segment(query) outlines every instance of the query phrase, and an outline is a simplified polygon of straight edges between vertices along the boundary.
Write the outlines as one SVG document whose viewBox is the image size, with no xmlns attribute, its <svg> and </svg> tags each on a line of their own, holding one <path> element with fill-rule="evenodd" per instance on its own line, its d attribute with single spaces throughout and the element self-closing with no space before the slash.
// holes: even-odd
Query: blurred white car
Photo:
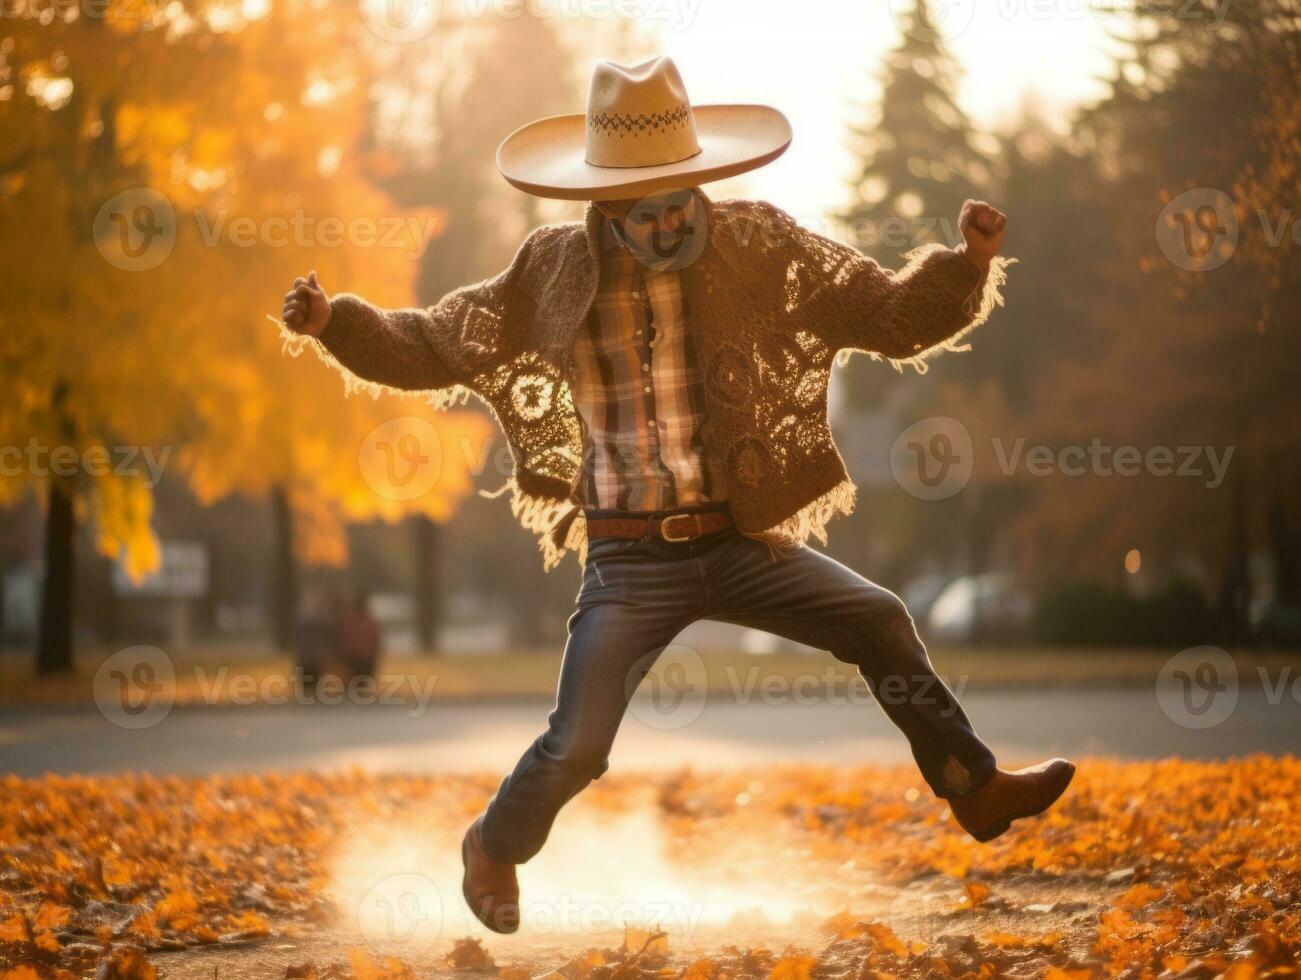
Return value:
<svg viewBox="0 0 1301 980">
<path fill-rule="evenodd" d="M 922 575 L 910 581 L 899 590 L 899 596 L 904 602 L 910 613 L 918 623 L 925 623 L 932 607 L 944 590 L 955 579 L 951 573 L 936 572 Z"/>
<path fill-rule="evenodd" d="M 1009 640 L 1027 638 L 1031 632 L 1034 604 L 1031 595 L 1019 585 L 1014 577 L 1005 573 L 987 573 L 981 575 L 960 577 L 951 582 L 940 594 L 932 606 L 926 620 L 927 626 L 925 639 L 939 642 L 962 643 L 988 639 Z"/>
</svg>

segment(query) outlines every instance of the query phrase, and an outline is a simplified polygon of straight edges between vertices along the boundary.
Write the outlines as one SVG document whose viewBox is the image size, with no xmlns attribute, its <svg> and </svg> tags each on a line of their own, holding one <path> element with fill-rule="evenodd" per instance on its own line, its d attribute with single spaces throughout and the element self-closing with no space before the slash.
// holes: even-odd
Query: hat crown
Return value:
<svg viewBox="0 0 1301 980">
<path fill-rule="evenodd" d="M 676 163 L 700 152 L 694 116 L 682 77 L 670 57 L 658 57 L 630 67 L 604 61 L 598 63 L 592 77 L 586 116 L 586 161 L 594 166 L 611 167 L 643 167 Z"/>
</svg>

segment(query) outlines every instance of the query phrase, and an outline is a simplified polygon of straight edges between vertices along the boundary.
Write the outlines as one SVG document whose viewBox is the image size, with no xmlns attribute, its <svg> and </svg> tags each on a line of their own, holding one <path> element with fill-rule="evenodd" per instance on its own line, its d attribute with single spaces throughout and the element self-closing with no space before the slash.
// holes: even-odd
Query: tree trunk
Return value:
<svg viewBox="0 0 1301 980">
<path fill-rule="evenodd" d="M 438 636 L 442 618 L 442 592 L 440 574 L 441 528 L 430 518 L 424 515 L 418 515 L 413 518 L 416 553 L 415 610 L 417 638 L 422 652 L 437 653 Z"/>
<path fill-rule="evenodd" d="M 282 651 L 291 651 L 294 645 L 298 600 L 298 572 L 294 550 L 294 518 L 287 490 L 283 485 L 277 485 L 272 491 L 271 497 L 273 524 L 273 570 L 271 616 L 272 635 L 275 647 Z"/>
<path fill-rule="evenodd" d="M 41 601 L 39 635 L 36 656 L 37 673 L 44 675 L 68 673 L 73 669 L 72 617 L 73 611 L 75 513 L 71 484 L 64 480 L 51 478 L 44 550 L 44 578 Z"/>
<path fill-rule="evenodd" d="M 1284 502 L 1276 495 L 1272 501 L 1270 515 L 1270 543 L 1273 556 L 1273 577 L 1275 602 L 1281 606 L 1295 605 L 1301 598 L 1301 557 L 1298 553 L 1301 549 L 1301 541 L 1291 522 Z"/>
</svg>

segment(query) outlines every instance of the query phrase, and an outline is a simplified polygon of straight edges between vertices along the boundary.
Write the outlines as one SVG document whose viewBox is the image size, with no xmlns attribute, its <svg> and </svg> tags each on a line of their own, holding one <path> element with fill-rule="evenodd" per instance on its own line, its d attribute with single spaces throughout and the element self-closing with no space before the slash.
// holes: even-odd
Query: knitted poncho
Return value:
<svg viewBox="0 0 1301 980">
<path fill-rule="evenodd" d="M 860 350 L 891 361 L 916 363 L 984 320 L 1000 299 L 1007 261 L 997 258 L 983 281 L 978 269 L 955 251 L 933 244 L 912 252 L 905 269 L 892 273 L 850 248 L 799 227 L 791 216 L 764 202 L 728 200 L 707 204 L 707 247 L 682 273 L 697 355 L 705 373 L 709 420 L 705 433 L 708 451 L 724 462 L 731 513 L 739 531 L 779 545 L 815 536 L 824 543 L 827 520 L 853 510 L 855 490 L 831 436 L 827 415 L 827 383 L 839 351 Z M 568 383 L 572 346 L 597 290 L 602 215 L 590 206 L 585 222 L 546 226 L 533 231 L 502 274 L 450 293 L 429 309 L 381 309 L 352 294 L 333 297 L 331 321 L 315 346 L 322 357 L 343 367 L 352 384 L 426 392 L 436 405 L 447 407 L 471 392 L 492 409 L 513 454 L 512 510 L 521 525 L 538 535 L 546 567 L 553 567 L 567 549 L 586 550 L 585 522 L 569 500 L 582 458 L 581 434 Z"/>
</svg>

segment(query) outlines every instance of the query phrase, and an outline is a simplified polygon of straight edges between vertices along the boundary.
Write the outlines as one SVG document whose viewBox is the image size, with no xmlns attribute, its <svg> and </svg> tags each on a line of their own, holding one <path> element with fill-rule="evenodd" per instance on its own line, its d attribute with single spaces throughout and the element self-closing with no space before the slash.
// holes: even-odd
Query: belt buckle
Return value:
<svg viewBox="0 0 1301 980">
<path fill-rule="evenodd" d="M 699 536 L 699 519 L 697 514 L 675 514 L 661 520 L 659 528 L 660 535 L 664 541 L 672 543 L 680 543 L 692 540 L 693 537 Z M 670 522 L 679 519 L 693 521 L 694 527 L 694 532 L 683 535 L 673 535 L 669 529 Z"/>
</svg>

